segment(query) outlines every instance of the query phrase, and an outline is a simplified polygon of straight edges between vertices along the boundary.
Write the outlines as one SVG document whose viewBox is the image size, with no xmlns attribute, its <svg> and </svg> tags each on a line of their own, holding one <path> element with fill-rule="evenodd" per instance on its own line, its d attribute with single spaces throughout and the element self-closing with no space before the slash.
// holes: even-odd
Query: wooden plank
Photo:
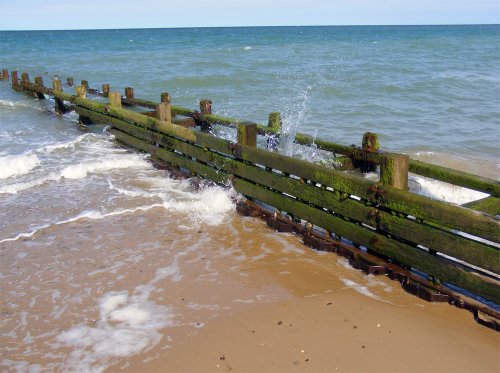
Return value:
<svg viewBox="0 0 500 373">
<path fill-rule="evenodd" d="M 483 212 L 487 213 L 493 216 L 497 216 L 500 215 L 500 198 L 491 196 L 475 201 L 462 205 L 464 207 Z"/>
<path fill-rule="evenodd" d="M 95 120 L 112 119 L 108 123 L 131 135 L 181 152 L 209 164 L 214 167 L 296 197 L 303 201 L 326 208 L 348 218 L 373 226 L 389 234 L 446 254 L 493 272 L 500 273 L 500 252 L 496 249 L 467 239 L 459 236 L 417 223 L 411 220 L 392 215 L 365 205 L 359 202 L 336 193 L 280 175 L 269 172 L 261 168 L 228 158 L 198 146 L 187 143 L 173 138 L 149 131 L 129 123 L 99 114 L 92 116 L 92 112 L 85 111 L 81 113 Z M 350 235 L 348 239 L 356 239 Z"/>
<path fill-rule="evenodd" d="M 147 128 L 190 141 L 217 151 L 232 155 L 243 160 L 273 168 L 302 178 L 307 179 L 346 193 L 352 194 L 365 199 L 373 203 L 378 203 L 389 209 L 453 229 L 458 230 L 499 243 L 499 222 L 485 215 L 466 209 L 433 200 L 429 198 L 412 194 L 365 180 L 358 177 L 316 165 L 307 162 L 260 149 L 232 144 L 228 141 L 203 133 L 178 126 L 120 108 L 109 108 L 109 114 L 123 120 L 136 123 Z M 90 100 L 78 99 L 78 104 L 104 112 L 107 110 L 106 105 L 95 103 Z M 65 96 L 75 102 L 75 98 Z M 57 96 L 61 97 L 61 93 L 57 92 Z"/>
<path fill-rule="evenodd" d="M 386 208 L 450 228 L 455 229 L 481 237 L 499 244 L 500 223 L 496 220 L 477 212 L 431 199 L 426 197 L 410 193 L 376 183 L 348 174 L 275 153 L 271 153 L 261 149 L 241 146 L 241 149 L 233 148 L 233 154 L 246 161 L 262 165 L 321 184 L 326 187 L 330 187 L 336 190 L 354 195 L 376 204 L 380 204 Z"/>
<path fill-rule="evenodd" d="M 382 205 L 386 208 L 453 229 L 455 229 L 499 243 L 500 223 L 494 219 L 474 211 L 433 200 L 427 197 L 416 195 L 387 186 L 380 185 L 353 175 L 315 165 L 305 161 L 247 146 L 231 144 L 229 141 L 217 138 L 211 135 L 179 126 L 152 118 L 121 108 L 110 107 L 108 110 L 110 115 L 129 122 L 136 123 L 141 126 L 192 142 L 219 152 L 232 155 L 240 159 L 282 171 L 289 174 L 313 181 L 342 192 L 352 194 L 371 202 Z"/>
<path fill-rule="evenodd" d="M 267 203 L 273 203 L 275 207 L 296 216 L 300 216 L 313 224 L 320 226 L 326 226 L 329 231 L 345 237 L 352 234 L 357 237 L 356 242 L 373 250 L 404 264 L 435 277 L 443 281 L 448 282 L 499 304 L 500 300 L 500 289 L 499 282 L 466 271 L 425 252 L 391 239 L 378 233 L 369 231 L 352 222 L 348 222 L 326 212 L 315 208 L 283 195 L 277 194 L 269 190 L 238 178 L 232 182 L 235 190 L 249 197 Z"/>
<path fill-rule="evenodd" d="M 460 171 L 444 167 L 423 162 L 411 159 L 409 165 L 409 171 L 417 174 L 456 185 L 490 194 L 495 197 L 500 197 L 500 181 L 483 177 Z"/>
<path fill-rule="evenodd" d="M 186 157 L 165 149 L 157 147 L 153 144 L 151 144 L 128 135 L 116 129 L 109 129 L 110 133 L 113 134 L 118 141 L 137 149 L 144 151 L 160 159 L 190 171 L 195 174 L 207 179 L 217 182 L 221 184 L 227 183 L 228 179 L 228 175 L 223 172 L 217 171 L 210 167 L 192 160 Z"/>
</svg>

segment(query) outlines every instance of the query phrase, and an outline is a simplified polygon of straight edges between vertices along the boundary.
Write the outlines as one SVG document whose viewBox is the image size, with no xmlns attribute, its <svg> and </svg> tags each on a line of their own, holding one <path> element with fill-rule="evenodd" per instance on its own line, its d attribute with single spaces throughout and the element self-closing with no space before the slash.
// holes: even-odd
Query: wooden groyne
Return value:
<svg viewBox="0 0 500 373">
<path fill-rule="evenodd" d="M 348 258 L 352 265 L 371 274 L 385 274 L 401 282 L 405 289 L 429 301 L 446 301 L 472 311 L 479 322 L 498 330 L 500 315 L 499 311 L 449 289 L 452 285 L 498 305 L 500 301 L 500 224 L 497 217 L 500 213 L 500 185 L 498 181 L 410 159 L 407 155 L 380 151 L 376 134 L 366 133 L 361 147 L 341 145 L 298 133 L 294 142 L 307 146 L 313 146 L 336 155 L 335 169 L 272 152 L 273 144 L 279 141 L 281 125 L 279 113 L 270 113 L 267 126 L 213 114 L 211 100 L 202 100 L 198 111 L 172 105 L 170 95 L 162 92 L 159 103 L 135 98 L 133 88 L 127 87 L 124 94 L 110 91 L 109 84 L 103 84 L 101 89 L 91 89 L 85 79 L 75 88 L 73 77 L 64 82 L 55 78 L 49 88 L 45 86 L 41 76 L 31 82 L 27 73 L 22 73 L 20 80 L 16 70 L 10 74 L 12 88 L 40 99 L 50 96 L 54 99 L 55 112 L 63 114 L 69 110 L 76 110 L 82 124 L 100 123 L 110 125 L 108 130 L 121 143 L 148 153 L 154 157 L 182 170 L 220 184 L 231 185 L 250 200 L 238 207 L 243 214 L 264 216 L 270 226 L 280 231 L 294 231 L 304 237 L 304 243 L 318 249 L 333 251 Z M 487 193 L 489 197 L 461 207 L 408 192 L 408 176 L 410 172 Z M 237 132 L 237 143 L 213 136 L 206 130 L 215 125 L 234 127 Z M 356 168 L 366 171 L 380 167 L 380 180 L 375 182 L 340 170 Z M 91 95 L 106 97 L 108 102 L 90 99 Z M 4 68 L 1 78 L 9 81 L 9 73 Z M 277 210 L 262 209 L 262 202 Z"/>
</svg>

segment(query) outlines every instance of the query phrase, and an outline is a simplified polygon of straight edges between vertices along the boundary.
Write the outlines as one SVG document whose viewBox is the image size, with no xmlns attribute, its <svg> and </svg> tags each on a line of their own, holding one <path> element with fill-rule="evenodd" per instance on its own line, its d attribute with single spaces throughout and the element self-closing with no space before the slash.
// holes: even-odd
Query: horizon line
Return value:
<svg viewBox="0 0 500 373">
<path fill-rule="evenodd" d="M 328 25 L 324 24 L 312 25 L 249 25 L 227 26 L 189 26 L 167 27 L 129 27 L 117 28 L 113 27 L 107 28 L 90 28 L 46 29 L 12 29 L 0 30 L 0 32 L 26 32 L 49 31 L 95 31 L 118 30 L 136 30 L 159 29 L 197 29 L 204 28 L 202 29 L 213 28 L 262 28 L 271 27 L 276 28 L 281 27 L 285 28 L 298 27 L 372 27 L 376 26 L 385 27 L 417 27 L 440 26 L 498 26 L 500 23 L 436 23 L 434 24 L 346 24 Z"/>
</svg>

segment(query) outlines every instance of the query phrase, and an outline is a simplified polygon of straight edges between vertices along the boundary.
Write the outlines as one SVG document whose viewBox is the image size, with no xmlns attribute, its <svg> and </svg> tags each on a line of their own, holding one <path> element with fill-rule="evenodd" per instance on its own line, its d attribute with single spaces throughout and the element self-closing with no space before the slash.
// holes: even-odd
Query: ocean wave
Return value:
<svg viewBox="0 0 500 373">
<path fill-rule="evenodd" d="M 34 151 L 45 154 L 49 154 L 60 150 L 73 149 L 74 149 L 77 144 L 89 138 L 90 137 L 94 137 L 97 135 L 90 133 L 86 133 L 84 134 L 79 136 L 75 139 L 66 142 L 62 142 L 58 143 L 45 145 Z"/>
<path fill-rule="evenodd" d="M 127 157 L 117 157 L 103 160 L 82 162 L 68 166 L 59 171 L 53 172 L 45 176 L 39 177 L 34 180 L 16 183 L 0 187 L 0 194 L 13 194 L 45 184 L 46 182 L 64 180 L 62 179 L 75 180 L 82 179 L 88 176 L 89 174 L 127 168 L 143 168 L 150 165 L 139 155 L 134 154 Z"/>
<path fill-rule="evenodd" d="M 96 220 L 101 220 L 109 217 L 121 215 L 134 213 L 140 211 L 147 211 L 159 207 L 163 207 L 163 204 L 154 204 L 146 206 L 141 206 L 133 208 L 125 209 L 121 209 L 106 213 L 104 213 L 94 210 L 88 210 L 81 213 L 73 217 L 52 223 L 41 225 L 35 228 L 28 232 L 19 233 L 19 234 L 13 237 L 0 240 L 0 243 L 16 241 L 20 239 L 33 237 L 38 233 L 50 227 L 62 225 L 78 221 L 83 219 Z"/>
<path fill-rule="evenodd" d="M 20 108 L 23 109 L 27 108 L 41 111 L 45 111 L 47 109 L 42 107 L 38 104 L 38 101 L 33 100 L 29 101 L 25 100 L 21 101 L 16 101 L 5 99 L 0 99 L 0 107 L 16 109 Z"/>
<path fill-rule="evenodd" d="M 9 155 L 0 157 L 0 179 L 5 179 L 26 174 L 35 168 L 40 165 L 41 161 L 35 154 L 30 154 L 26 153 L 19 155 Z"/>
</svg>

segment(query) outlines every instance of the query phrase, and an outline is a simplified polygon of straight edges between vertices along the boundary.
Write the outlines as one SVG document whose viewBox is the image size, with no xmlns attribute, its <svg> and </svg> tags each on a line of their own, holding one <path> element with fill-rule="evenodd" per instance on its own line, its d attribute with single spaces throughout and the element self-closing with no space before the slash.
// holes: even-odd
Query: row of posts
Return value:
<svg viewBox="0 0 500 373">
<path fill-rule="evenodd" d="M 408 190 L 408 178 L 409 156 L 401 154 L 386 153 L 382 155 L 380 165 L 380 180 L 382 184 L 389 185 L 402 190 Z M 256 147 L 258 129 L 255 123 L 244 122 L 237 125 L 237 140 L 239 144 L 251 147 Z M 162 93 L 160 103 L 156 105 L 155 117 L 161 121 L 172 122 L 171 105 L 171 97 L 169 93 Z M 379 152 L 379 145 L 378 136 L 374 133 L 368 132 L 363 135 L 362 148 L 368 152 Z M 102 84 L 101 96 L 109 98 L 109 106 L 122 107 L 122 95 L 117 92 L 110 92 L 109 84 Z M 282 124 L 280 112 L 274 112 L 269 115 L 268 127 L 276 134 L 280 131 Z M 200 115 L 212 115 L 212 100 L 200 100 Z M 89 89 L 88 81 L 82 80 L 81 85 L 75 87 L 76 97 L 85 98 Z M 368 160 L 355 162 L 362 172 L 375 171 L 376 165 Z M 64 114 L 67 110 L 62 99 L 55 97 L 55 111 L 60 114 Z M 125 87 L 125 102 L 134 100 L 134 89 L 130 87 Z M 62 82 L 58 79 L 53 79 L 52 84 L 54 92 L 62 92 Z M 19 87 L 18 71 L 11 71 L 12 87 Z M 9 73 L 7 69 L 3 69 L 0 76 L 0 80 L 9 80 Z M 29 75 L 24 71 L 21 75 L 21 81 L 29 84 Z M 44 88 L 43 77 L 35 77 L 35 84 Z M 74 86 L 74 78 L 67 78 L 66 86 L 70 87 Z M 80 121 L 85 124 L 91 124 L 90 118 L 80 117 Z M 36 92 L 36 97 L 43 99 L 45 95 Z"/>
</svg>

